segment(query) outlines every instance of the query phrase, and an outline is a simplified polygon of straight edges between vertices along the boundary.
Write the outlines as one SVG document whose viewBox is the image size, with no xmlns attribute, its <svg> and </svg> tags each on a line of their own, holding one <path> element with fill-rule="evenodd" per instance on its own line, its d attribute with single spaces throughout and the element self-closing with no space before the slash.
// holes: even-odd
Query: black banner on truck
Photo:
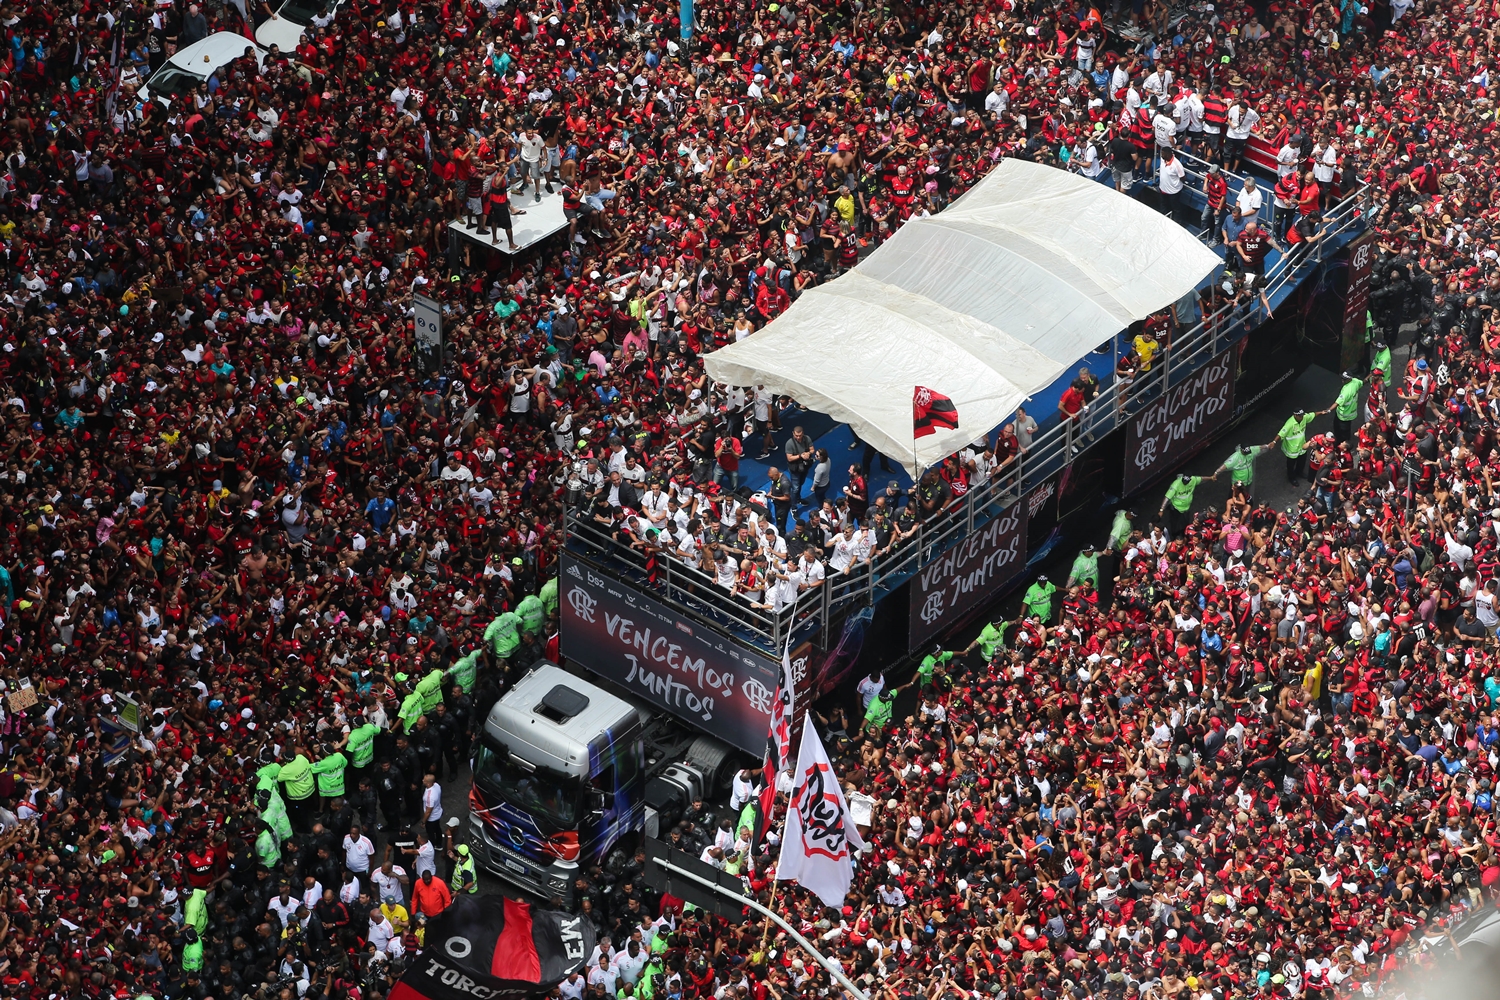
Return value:
<svg viewBox="0 0 1500 1000">
<path fill-rule="evenodd" d="M 771 702 L 777 687 L 780 663 L 753 653 L 705 627 L 684 620 L 662 603 L 596 571 L 564 552 L 559 566 L 560 653 L 629 692 L 667 710 L 728 743 L 759 757 L 765 750 Z"/>
<path fill-rule="evenodd" d="M 1163 396 L 1152 400 L 1127 420 L 1123 492 L 1128 496 L 1177 465 L 1231 417 L 1233 410 L 1236 348 L 1229 348 L 1184 381 L 1175 385 Z"/>
<path fill-rule="evenodd" d="M 1022 499 L 922 568 L 910 583 L 908 649 L 913 652 L 920 650 L 935 635 L 957 622 L 975 606 L 991 598 L 1026 565 L 1026 540 L 1028 503 Z"/>
</svg>

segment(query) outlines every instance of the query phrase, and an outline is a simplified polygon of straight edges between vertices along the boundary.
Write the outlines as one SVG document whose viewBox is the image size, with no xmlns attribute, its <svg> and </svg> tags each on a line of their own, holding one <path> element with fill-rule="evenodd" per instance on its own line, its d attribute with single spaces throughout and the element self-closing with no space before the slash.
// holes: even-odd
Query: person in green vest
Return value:
<svg viewBox="0 0 1500 1000">
<path fill-rule="evenodd" d="M 558 581 L 557 577 L 552 577 L 544 583 L 540 589 L 538 596 L 542 602 L 547 620 L 553 620 L 557 618 L 559 608 Z"/>
<path fill-rule="evenodd" d="M 430 711 L 442 701 L 443 684 L 447 673 L 441 669 L 433 669 L 416 684 L 415 693 L 421 696 L 422 709 L 424 713 Z"/>
<path fill-rule="evenodd" d="M 206 900 L 207 892 L 203 888 L 193 889 L 185 905 L 184 912 L 184 920 L 187 925 L 193 928 L 200 936 L 207 931 L 208 917 Z"/>
<path fill-rule="evenodd" d="M 863 722 L 864 729 L 874 735 L 883 735 L 889 726 L 892 718 L 894 701 L 900 688 L 895 688 L 888 690 L 884 690 L 875 695 L 866 710 Z"/>
<path fill-rule="evenodd" d="M 1392 355 L 1389 346 L 1382 340 L 1377 340 L 1372 344 L 1373 354 L 1371 365 L 1371 374 L 1380 373 L 1379 384 L 1389 384 L 1392 377 Z M 1372 377 L 1372 388 L 1376 381 Z"/>
<path fill-rule="evenodd" d="M 278 781 L 282 766 L 273 759 L 259 767 L 255 773 L 255 783 L 257 791 L 268 789 L 279 795 Z M 268 748 L 261 751 L 263 759 L 268 757 L 270 752 Z"/>
<path fill-rule="evenodd" d="M 269 824 L 262 821 L 260 830 L 255 841 L 255 851 L 262 867 L 274 872 L 280 864 L 281 856 L 281 849 L 280 842 Z"/>
<path fill-rule="evenodd" d="M 544 604 L 538 595 L 526 595 L 517 605 L 516 612 L 521 619 L 523 628 L 534 636 L 542 635 L 542 628 L 546 619 L 546 612 Z"/>
<path fill-rule="evenodd" d="M 935 645 L 932 650 L 920 661 L 916 674 L 919 690 L 934 683 L 936 670 L 940 665 L 945 667 L 956 655 L 953 651 L 944 651 L 940 645 Z"/>
<path fill-rule="evenodd" d="M 185 973 L 194 973 L 201 972 L 204 964 L 203 953 L 203 945 L 200 937 L 196 930 L 190 927 L 184 931 L 184 943 L 181 951 L 180 960 L 181 969 Z"/>
<path fill-rule="evenodd" d="M 1229 472 L 1231 481 L 1231 490 L 1242 494 L 1247 502 L 1252 498 L 1255 461 L 1269 446 L 1240 444 L 1230 454 L 1215 473 Z"/>
<path fill-rule="evenodd" d="M 403 733 L 410 733 L 415 726 L 417 721 L 424 713 L 422 695 L 414 691 L 403 699 L 398 714 Z"/>
<path fill-rule="evenodd" d="M 456 896 L 462 893 L 477 893 L 478 889 L 476 869 L 469 845 L 459 844 L 448 852 L 450 858 L 454 863 L 449 885 L 451 893 Z"/>
<path fill-rule="evenodd" d="M 663 960 L 659 952 L 652 950 L 647 963 L 643 966 L 636 985 L 636 992 L 639 1000 L 654 1000 L 659 982 L 665 978 L 665 968 Z M 657 938 L 664 937 L 664 935 L 657 935 L 653 940 L 653 946 Z"/>
<path fill-rule="evenodd" d="M 349 763 L 348 758 L 333 745 L 329 744 L 326 748 L 326 755 L 310 766 L 316 779 L 318 793 L 325 801 L 345 795 L 345 770 Z"/>
<path fill-rule="evenodd" d="M 1120 509 L 1116 514 L 1112 522 L 1105 550 L 1113 555 L 1122 551 L 1129 540 L 1134 529 L 1134 523 L 1135 511 L 1127 509 Z"/>
<path fill-rule="evenodd" d="M 1099 579 L 1099 567 L 1098 556 L 1092 544 L 1086 544 L 1076 558 L 1069 573 L 1066 587 L 1070 588 L 1087 580 L 1097 587 Z"/>
<path fill-rule="evenodd" d="M 296 832 L 305 833 L 310 829 L 313 812 L 317 804 L 314 800 L 316 785 L 311 762 L 304 747 L 296 746 L 292 760 L 282 766 L 279 777 L 284 786 L 288 813 Z"/>
<path fill-rule="evenodd" d="M 1027 615 L 1037 617 L 1045 626 L 1051 623 L 1054 597 L 1057 589 L 1050 581 L 1047 575 L 1040 574 L 1023 596 L 1023 604 Z"/>
<path fill-rule="evenodd" d="M 373 763 L 375 751 L 375 739 L 381 732 L 381 728 L 367 720 L 365 723 L 351 730 L 345 742 L 345 749 L 349 751 L 350 766 L 355 772 L 355 781 L 370 768 Z"/>
<path fill-rule="evenodd" d="M 257 803 L 260 809 L 260 819 L 270 827 L 278 843 L 283 843 L 293 836 L 293 829 L 283 800 L 277 791 L 273 789 L 261 789 L 257 794 Z"/>
<path fill-rule="evenodd" d="M 1168 534 L 1173 539 L 1180 537 L 1188 522 L 1196 488 L 1205 481 L 1204 477 L 1183 473 L 1169 483 L 1159 513 L 1166 515 Z M 1208 479 L 1218 478 L 1216 474 Z"/>
<path fill-rule="evenodd" d="M 1334 405 L 1335 425 L 1337 440 L 1343 442 L 1352 442 L 1354 427 L 1359 415 L 1360 395 L 1365 381 L 1345 370 L 1342 374 L 1344 383 L 1340 390 Z"/>
<path fill-rule="evenodd" d="M 507 611 L 497 616 L 485 629 L 484 640 L 495 658 L 503 668 L 507 666 L 509 658 L 520 644 L 520 630 L 522 623 L 520 616 L 513 612 Z"/>
<path fill-rule="evenodd" d="M 1320 412 L 1309 413 L 1299 408 L 1288 418 L 1278 433 L 1275 440 L 1280 442 L 1282 452 L 1286 460 L 1287 480 L 1294 486 L 1299 485 L 1301 478 L 1307 475 L 1307 429 Z"/>
<path fill-rule="evenodd" d="M 1005 623 L 990 622 L 985 624 L 978 636 L 963 652 L 966 655 L 978 647 L 983 662 L 987 664 L 992 661 L 995 654 L 1003 644 L 1005 628 Z"/>
<path fill-rule="evenodd" d="M 477 648 L 456 660 L 448 670 L 448 678 L 465 693 L 472 693 L 476 682 L 479 662 L 483 654 L 483 648 Z"/>
</svg>

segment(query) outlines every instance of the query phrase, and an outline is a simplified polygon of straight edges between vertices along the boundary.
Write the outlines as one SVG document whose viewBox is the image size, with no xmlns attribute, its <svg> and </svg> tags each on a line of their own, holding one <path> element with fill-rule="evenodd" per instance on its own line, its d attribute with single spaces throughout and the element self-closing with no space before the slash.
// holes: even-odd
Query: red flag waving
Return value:
<svg viewBox="0 0 1500 1000">
<path fill-rule="evenodd" d="M 919 438 L 934 434 L 940 429 L 956 429 L 958 425 L 958 414 L 953 401 L 948 397 L 922 386 L 915 386 L 913 399 L 914 438 Z"/>
</svg>

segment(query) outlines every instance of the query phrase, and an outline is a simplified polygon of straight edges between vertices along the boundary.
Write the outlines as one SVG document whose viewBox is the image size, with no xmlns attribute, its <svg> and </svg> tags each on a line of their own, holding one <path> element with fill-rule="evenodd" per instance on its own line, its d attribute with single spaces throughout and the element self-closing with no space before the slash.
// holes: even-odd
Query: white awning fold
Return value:
<svg viewBox="0 0 1500 1000">
<path fill-rule="evenodd" d="M 728 385 L 764 387 L 851 425 L 862 439 L 905 466 L 913 476 L 994 429 L 1019 405 L 1120 330 L 1183 297 L 1217 266 L 1220 259 L 1182 226 L 1095 181 L 1027 161 L 1007 159 L 944 212 L 935 217 L 910 220 L 864 261 L 834 281 L 805 291 L 787 312 L 759 332 L 704 358 L 709 377 Z M 960 425 L 914 441 L 912 395 L 920 385 L 953 399 Z"/>
</svg>

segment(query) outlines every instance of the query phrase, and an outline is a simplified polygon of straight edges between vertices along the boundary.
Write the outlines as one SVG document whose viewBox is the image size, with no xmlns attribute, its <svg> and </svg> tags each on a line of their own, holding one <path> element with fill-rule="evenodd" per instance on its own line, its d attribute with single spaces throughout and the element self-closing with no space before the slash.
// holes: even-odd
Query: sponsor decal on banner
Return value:
<svg viewBox="0 0 1500 1000">
<path fill-rule="evenodd" d="M 755 756 L 764 750 L 772 706 L 782 668 L 778 662 L 744 648 L 708 628 L 686 622 L 669 607 L 562 554 L 560 586 L 560 653 L 632 693 L 643 697 Z"/>
<path fill-rule="evenodd" d="M 1230 348 L 1184 381 L 1174 386 L 1163 396 L 1153 400 L 1128 419 L 1123 490 L 1127 496 L 1171 469 L 1200 445 L 1232 416 L 1235 373 L 1235 348 Z"/>
<path fill-rule="evenodd" d="M 1032 503 L 1027 499 L 1013 504 L 999 515 L 921 569 L 910 585 L 908 647 L 913 652 L 922 648 L 932 637 L 958 621 L 970 610 L 993 596 L 997 590 L 1017 575 L 1025 567 L 1027 522 Z M 1044 483 L 1049 497 L 1052 486 Z"/>
</svg>

